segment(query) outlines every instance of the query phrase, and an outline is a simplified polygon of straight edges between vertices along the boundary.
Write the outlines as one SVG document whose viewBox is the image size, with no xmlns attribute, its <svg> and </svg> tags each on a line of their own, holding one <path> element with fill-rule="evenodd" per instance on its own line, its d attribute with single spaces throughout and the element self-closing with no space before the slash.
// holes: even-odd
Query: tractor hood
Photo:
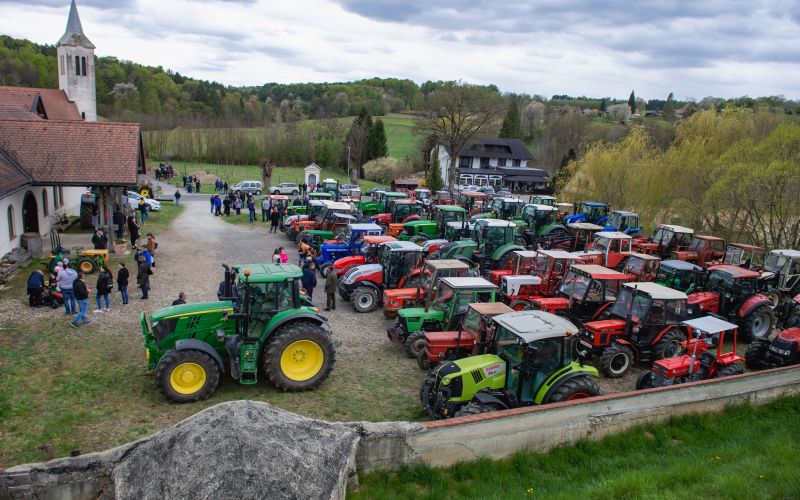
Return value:
<svg viewBox="0 0 800 500">
<path fill-rule="evenodd" d="M 365 257 L 362 255 L 356 255 L 354 256 L 349 256 L 338 259 L 333 264 L 334 268 L 337 272 L 341 270 L 350 268 L 354 266 L 363 265 L 365 262 Z"/>
<path fill-rule="evenodd" d="M 359 277 L 370 274 L 382 272 L 383 268 L 381 264 L 364 264 L 352 268 L 343 275 L 342 282 L 345 285 L 349 285 L 355 282 Z"/>
<path fill-rule="evenodd" d="M 150 314 L 150 321 L 152 322 L 173 317 L 203 314 L 223 311 L 232 312 L 234 308 L 232 301 L 211 301 L 207 302 L 198 302 L 185 304 L 158 309 L 154 311 Z"/>
<path fill-rule="evenodd" d="M 418 288 L 399 288 L 395 289 L 385 290 L 384 293 L 385 298 L 394 300 L 401 299 L 405 300 L 408 299 L 416 299 L 418 295 Z M 421 289 L 420 297 L 425 297 L 425 289 Z"/>
<path fill-rule="evenodd" d="M 443 319 L 444 315 L 443 311 L 431 308 L 426 312 L 424 308 L 418 307 L 420 308 L 405 308 L 398 311 L 398 315 L 403 318 L 418 318 L 425 317 L 431 319 Z"/>
</svg>

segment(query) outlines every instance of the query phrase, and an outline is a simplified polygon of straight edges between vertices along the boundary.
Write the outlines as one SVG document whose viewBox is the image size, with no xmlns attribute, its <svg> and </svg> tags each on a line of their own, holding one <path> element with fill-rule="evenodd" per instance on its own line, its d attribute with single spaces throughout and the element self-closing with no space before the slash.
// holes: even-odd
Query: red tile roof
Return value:
<svg viewBox="0 0 800 500">
<path fill-rule="evenodd" d="M 35 110 L 36 99 L 39 95 L 41 89 L 36 88 L 18 87 L 0 86 L 0 104 L 20 106 L 32 112 Z"/>
<path fill-rule="evenodd" d="M 14 160 L 30 174 L 35 184 L 76 185 L 82 186 L 95 185 L 132 185 L 136 183 L 139 167 L 143 165 L 140 125 L 136 123 L 128 123 L 44 120 L 0 120 L 0 148 L 6 150 Z"/>
<path fill-rule="evenodd" d="M 0 197 L 30 183 L 31 179 L 23 170 L 18 167 L 12 159 L 7 156 L 0 149 Z"/>
<path fill-rule="evenodd" d="M 38 114 L 31 112 L 22 106 L 5 104 L 0 103 L 0 120 L 4 120 L 8 119 L 15 120 L 41 120 L 42 118 Z"/>
<path fill-rule="evenodd" d="M 75 103 L 68 100 L 65 91 L 58 89 L 43 89 L 38 89 L 43 104 L 47 119 L 54 120 L 82 120 L 81 116 Z"/>
</svg>

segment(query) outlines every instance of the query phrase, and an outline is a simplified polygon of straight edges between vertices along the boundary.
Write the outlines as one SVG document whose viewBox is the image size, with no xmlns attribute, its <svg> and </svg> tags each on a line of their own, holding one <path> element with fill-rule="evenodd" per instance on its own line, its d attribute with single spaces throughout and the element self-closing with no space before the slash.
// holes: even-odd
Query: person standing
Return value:
<svg viewBox="0 0 800 500">
<path fill-rule="evenodd" d="M 108 247 L 108 239 L 103 230 L 98 228 L 92 238 L 92 242 L 94 246 L 94 249 L 98 250 L 107 249 Z"/>
<path fill-rule="evenodd" d="M 199 178 L 195 178 L 195 188 L 196 193 L 200 193 L 201 184 Z"/>
<path fill-rule="evenodd" d="M 313 289 L 317 284 L 317 280 L 315 270 L 315 265 L 313 262 L 303 267 L 301 281 L 302 285 L 305 291 L 308 296 L 310 301 L 313 301 Z"/>
<path fill-rule="evenodd" d="M 171 306 L 181 305 L 186 304 L 187 294 L 184 292 L 180 292 L 178 298 L 172 302 Z"/>
<path fill-rule="evenodd" d="M 78 278 L 78 273 L 74 270 L 71 267 L 68 259 L 63 259 L 64 269 L 59 275 L 57 279 L 61 291 L 66 313 L 71 315 L 77 313 L 76 300 L 73 287 L 74 283 Z"/>
<path fill-rule="evenodd" d="M 325 311 L 336 310 L 336 295 L 338 283 L 338 276 L 334 269 L 330 269 L 326 278 L 325 284 L 326 302 L 326 306 Z"/>
<path fill-rule="evenodd" d="M 96 284 L 96 300 L 97 308 L 94 313 L 103 312 L 102 301 L 105 301 L 105 311 L 110 312 L 110 292 L 113 286 L 113 277 L 111 273 L 105 265 L 103 265 L 98 276 Z"/>
<path fill-rule="evenodd" d="M 139 226 L 135 219 L 135 215 L 131 214 L 128 218 L 127 222 L 128 228 L 130 235 L 130 239 L 131 245 L 134 249 L 136 246 L 136 242 L 139 238 L 140 234 L 139 231 Z"/>
<path fill-rule="evenodd" d="M 220 216 L 221 214 L 222 200 L 220 196 L 221 195 L 216 195 L 215 198 L 214 202 L 215 216 Z"/>
<path fill-rule="evenodd" d="M 88 309 L 88 302 L 89 290 L 83 280 L 84 276 L 82 272 L 79 272 L 76 279 L 73 284 L 74 292 L 74 297 L 78 304 L 77 315 L 70 323 L 73 328 L 78 328 L 78 323 L 82 321 L 84 325 L 89 324 L 91 321 L 86 318 L 86 314 Z"/>
<path fill-rule="evenodd" d="M 277 231 L 279 220 L 279 214 L 276 207 L 272 207 L 270 215 L 271 226 L 270 227 L 270 233 L 276 233 Z"/>
<path fill-rule="evenodd" d="M 216 195 L 212 194 L 210 197 L 210 213 L 213 214 L 215 209 L 215 205 Z"/>
<path fill-rule="evenodd" d="M 158 246 L 158 244 L 153 234 L 151 233 L 147 233 L 147 249 L 150 254 L 150 267 L 155 267 L 155 257 Z"/>
<path fill-rule="evenodd" d="M 253 198 L 249 197 L 247 202 L 247 206 L 249 213 L 249 220 L 250 224 L 253 224 L 255 220 L 256 215 L 255 208 L 255 203 Z"/>
<path fill-rule="evenodd" d="M 227 194 L 229 187 L 229 186 L 226 180 L 223 184 L 223 194 Z"/>
<path fill-rule="evenodd" d="M 265 222 L 269 214 L 270 206 L 270 201 L 269 197 L 266 197 L 262 200 L 261 207 L 262 222 Z"/>
<path fill-rule="evenodd" d="M 123 239 L 124 233 L 124 229 L 126 221 L 125 215 L 118 204 L 112 217 L 112 221 L 117 227 L 115 236 L 119 240 Z"/>
<path fill-rule="evenodd" d="M 284 247 L 280 247 L 279 250 L 280 260 L 281 264 L 287 264 L 288 262 L 288 255 L 285 251 Z"/>
<path fill-rule="evenodd" d="M 303 266 L 305 263 L 311 249 L 311 246 L 302 239 L 298 246 L 298 252 L 299 266 Z"/>
<path fill-rule="evenodd" d="M 27 281 L 27 292 L 29 296 L 29 306 L 32 308 L 38 308 L 42 306 L 42 296 L 44 285 L 44 275 L 42 271 L 35 269 L 30 274 Z"/>
<path fill-rule="evenodd" d="M 175 200 L 175 205 L 178 206 L 179 206 L 181 197 L 182 196 L 179 190 L 177 188 L 174 196 Z"/>
<path fill-rule="evenodd" d="M 280 248 L 278 248 L 274 250 L 274 251 L 271 259 L 273 264 L 280 264 Z"/>
<path fill-rule="evenodd" d="M 150 267 L 148 266 L 146 257 L 143 255 L 138 256 L 137 277 L 137 285 L 141 288 L 142 292 L 141 300 L 148 299 L 148 292 L 150 283 L 149 280 Z"/>
<path fill-rule="evenodd" d="M 142 223 L 143 226 L 148 216 L 147 211 L 148 213 L 148 207 L 144 199 L 140 199 L 139 201 L 138 208 L 140 211 L 140 219 Z"/>
<path fill-rule="evenodd" d="M 120 269 L 118 270 L 117 279 L 117 283 L 119 290 L 121 294 L 122 304 L 127 306 L 128 302 L 128 290 L 129 272 L 124 262 L 120 262 L 119 265 Z"/>
<path fill-rule="evenodd" d="M 92 204 L 91 214 L 92 218 L 92 222 L 94 229 L 96 229 L 100 228 L 100 213 L 99 208 L 97 202 L 96 202 Z"/>
<path fill-rule="evenodd" d="M 234 201 L 234 208 L 236 212 L 236 215 L 241 215 L 242 201 L 240 197 L 236 197 Z"/>
</svg>

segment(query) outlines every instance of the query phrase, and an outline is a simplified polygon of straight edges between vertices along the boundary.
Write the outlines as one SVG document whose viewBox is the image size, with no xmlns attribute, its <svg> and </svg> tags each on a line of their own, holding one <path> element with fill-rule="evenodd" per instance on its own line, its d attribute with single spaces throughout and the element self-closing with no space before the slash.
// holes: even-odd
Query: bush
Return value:
<svg viewBox="0 0 800 500">
<path fill-rule="evenodd" d="M 381 183 L 390 183 L 392 180 L 405 177 L 414 173 L 413 163 L 407 158 L 402 160 L 389 157 L 382 157 L 370 161 L 364 164 L 363 167 L 366 179 Z"/>
</svg>

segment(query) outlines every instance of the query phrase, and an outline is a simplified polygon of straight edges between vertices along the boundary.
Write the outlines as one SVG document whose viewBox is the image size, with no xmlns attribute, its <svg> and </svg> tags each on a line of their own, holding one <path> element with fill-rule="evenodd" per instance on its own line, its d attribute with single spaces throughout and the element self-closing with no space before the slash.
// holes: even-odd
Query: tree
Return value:
<svg viewBox="0 0 800 500">
<path fill-rule="evenodd" d="M 273 168 L 269 161 L 266 157 L 262 157 L 260 163 L 262 179 L 262 184 L 263 192 L 269 193 L 270 189 L 270 185 Z"/>
<path fill-rule="evenodd" d="M 664 105 L 663 110 L 663 116 L 666 120 L 670 121 L 674 120 L 675 116 L 675 109 L 674 96 L 672 92 L 670 92 Z"/>
<path fill-rule="evenodd" d="M 606 98 L 602 98 L 602 99 L 599 106 L 599 110 L 601 113 L 605 113 L 607 110 L 607 103 Z"/>
<path fill-rule="evenodd" d="M 513 138 L 520 139 L 523 137 L 521 120 L 520 118 L 519 105 L 517 96 L 512 96 L 510 100 L 508 110 L 502 122 L 499 135 L 503 138 Z"/>
<path fill-rule="evenodd" d="M 536 138 L 537 132 L 544 121 L 546 109 L 544 103 L 537 101 L 531 101 L 523 110 L 524 133 L 527 140 L 532 141 Z"/>
<path fill-rule="evenodd" d="M 387 139 L 383 122 L 381 119 L 376 119 L 369 132 L 367 148 L 366 161 L 387 156 L 388 154 L 388 150 Z"/>
<path fill-rule="evenodd" d="M 632 90 L 628 100 L 628 105 L 630 109 L 631 114 L 634 114 L 636 111 L 636 97 L 634 91 Z"/>
<path fill-rule="evenodd" d="M 452 192 L 457 182 L 456 164 L 459 151 L 499 114 L 497 90 L 456 82 L 447 82 L 427 96 L 421 107 L 415 126 L 417 132 L 427 135 L 436 135 L 450 157 L 447 168 L 448 189 Z"/>
<path fill-rule="evenodd" d="M 367 159 L 369 139 L 372 127 L 372 120 L 366 108 L 362 108 L 360 113 L 354 121 L 345 139 L 344 143 L 343 154 L 349 154 L 349 158 L 344 158 L 343 163 L 351 167 L 351 180 L 355 182 L 358 177 L 364 177 L 363 164 L 367 162 L 369 158 Z"/>
<path fill-rule="evenodd" d="M 626 123 L 630 117 L 631 114 L 629 106 L 624 104 L 616 104 L 608 107 L 608 115 L 615 119 L 617 121 L 621 123 Z"/>
<path fill-rule="evenodd" d="M 433 194 L 442 189 L 442 184 L 441 169 L 439 159 L 439 150 L 437 145 L 432 151 L 430 165 L 427 171 L 426 184 Z"/>
</svg>

